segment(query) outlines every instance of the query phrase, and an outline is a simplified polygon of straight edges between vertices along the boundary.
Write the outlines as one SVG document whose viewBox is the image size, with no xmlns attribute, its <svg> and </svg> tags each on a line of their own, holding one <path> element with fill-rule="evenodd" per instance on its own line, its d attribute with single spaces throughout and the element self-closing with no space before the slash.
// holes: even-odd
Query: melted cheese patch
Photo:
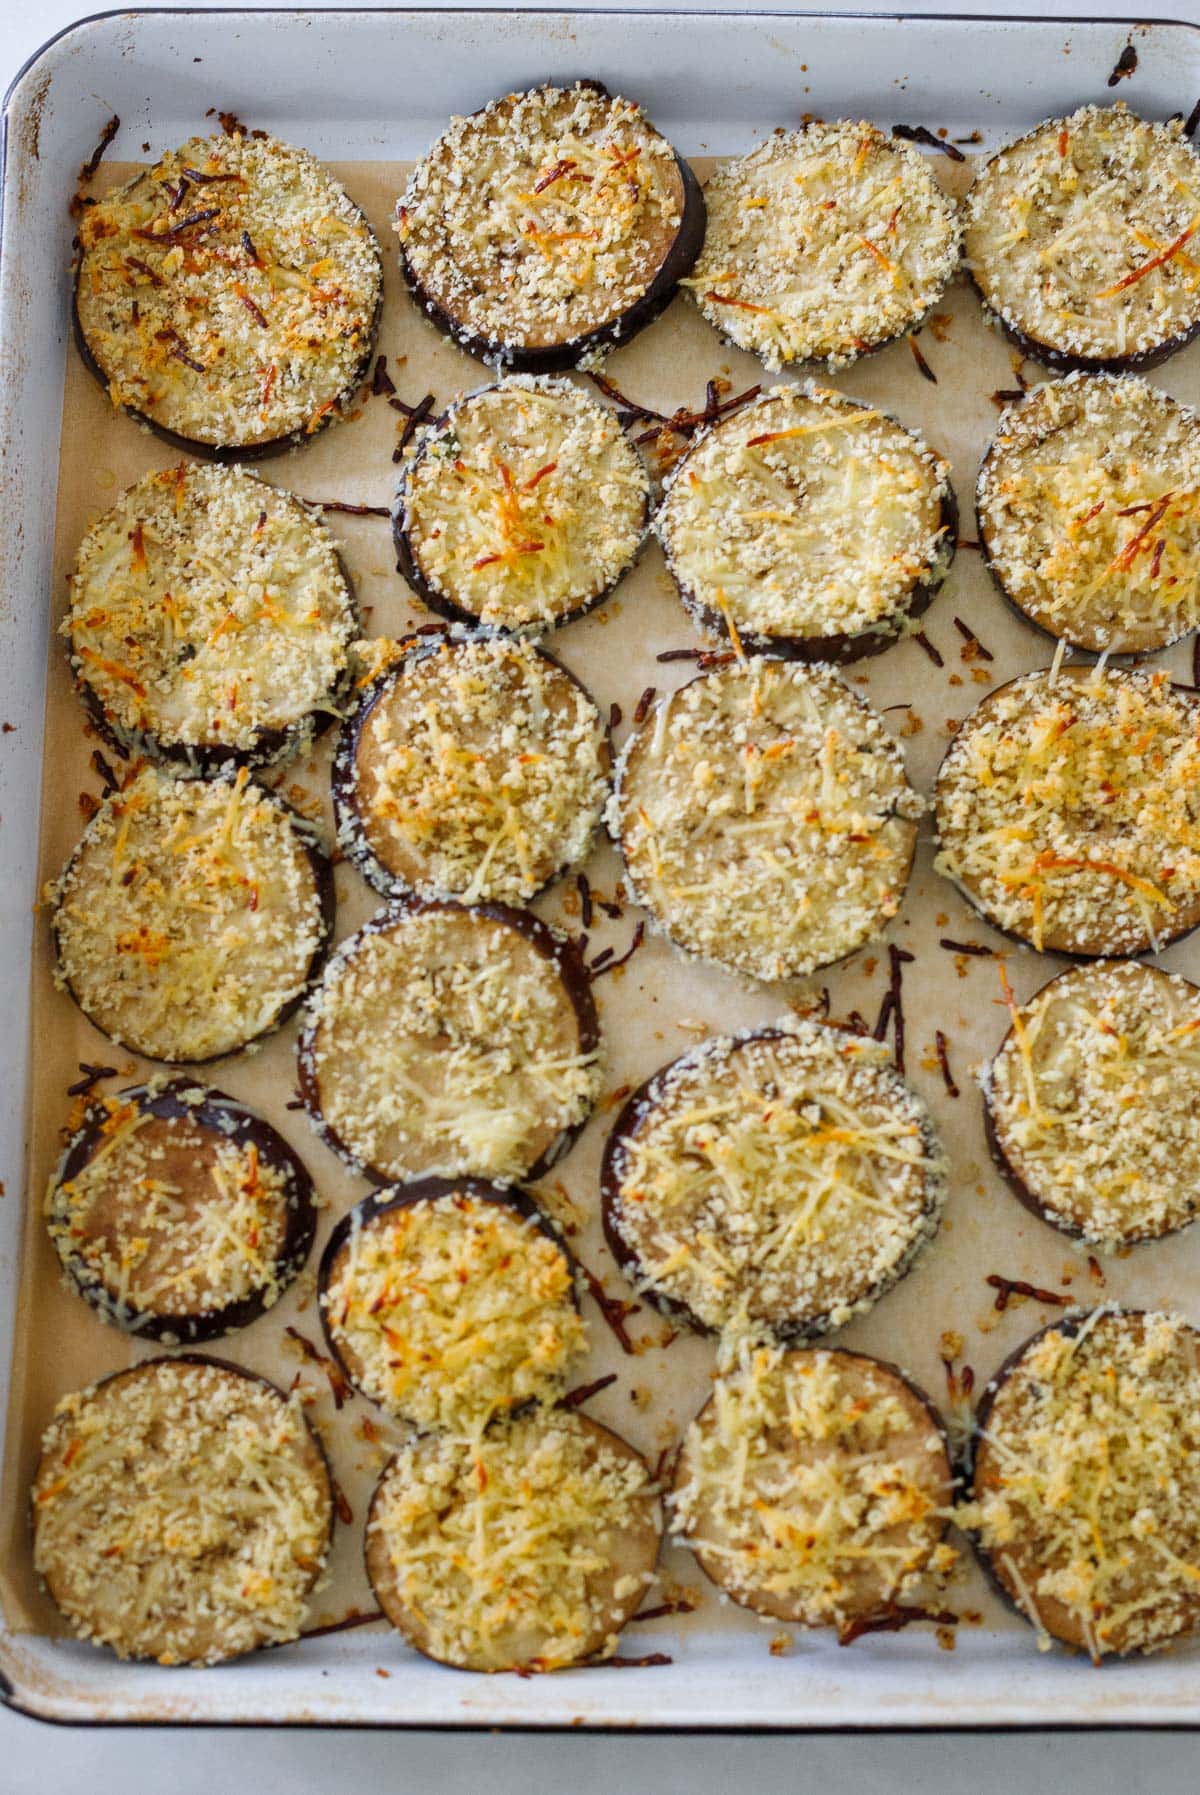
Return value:
<svg viewBox="0 0 1200 1795">
<path fill-rule="evenodd" d="M 386 896 L 408 889 L 429 897 L 451 895 L 468 901 L 527 902 L 558 873 L 585 858 L 608 791 L 608 741 L 603 721 L 589 695 L 566 672 L 519 638 L 448 639 L 411 651 L 378 688 L 366 694 L 367 714 L 347 735 L 339 762 L 339 841 Z"/>
<path fill-rule="evenodd" d="M 625 744 L 609 813 L 636 896 L 679 947 L 704 959 L 770 981 L 803 974 L 841 958 L 877 935 L 899 908 L 911 862 L 922 801 L 908 785 L 900 755 L 879 718 L 829 670 L 753 660 L 701 676 L 661 701 Z"/>
<path fill-rule="evenodd" d="M 483 339 L 498 351 L 568 344 L 618 319 L 646 295 L 673 246 L 682 221 L 685 190 L 674 152 L 634 103 L 581 85 L 571 88 L 546 87 L 504 97 L 468 117 L 457 117 L 412 174 L 396 218 L 403 259 L 422 294 L 446 313 L 457 332 Z"/>
<path fill-rule="evenodd" d="M 34 1563 L 75 1633 L 124 1657 L 150 1657 L 162 1664 L 216 1663 L 263 1645 L 296 1639 L 303 1623 L 307 1596 L 325 1563 L 333 1512 L 328 1472 L 296 1399 L 287 1402 L 269 1384 L 210 1363 L 160 1359 L 60 1401 L 45 1437 L 33 1491 Z"/>
<path fill-rule="evenodd" d="M 1096 669 L 1027 674 L 996 690 L 961 725 L 938 776 L 936 802 L 941 848 L 935 866 L 965 889 L 996 925 L 1032 942 L 1035 948 L 1093 953 L 1137 953 L 1179 935 L 1200 913 L 1200 717 L 1194 700 L 1160 674 Z"/>
<path fill-rule="evenodd" d="M 1159 649 L 1200 624 L 1200 422 L 1195 413 L 1133 376 L 1077 375 L 1041 386 L 1006 412 L 982 467 L 976 498 L 980 532 L 992 567 L 1007 595 L 1041 628 L 1093 652 L 1133 653 Z"/>
<path fill-rule="evenodd" d="M 1069 970 L 1014 1013 L 1014 1028 L 985 1079 L 985 1094 L 996 1135 L 1009 1166 L 1050 1220 L 1107 1248 L 1165 1234 L 1192 1221 L 1200 1201 L 1200 990 L 1188 981 L 1147 965 L 1119 963 Z"/>
<path fill-rule="evenodd" d="M 301 1053 L 320 1121 L 351 1161 L 388 1180 L 472 1174 L 511 1183 L 526 1174 L 587 1116 L 596 1098 L 600 1073 L 597 1050 L 584 1048 L 581 1021 L 557 967 L 514 925 L 468 911 L 434 908 L 390 915 L 363 930 L 334 955 L 311 1005 Z"/>
<path fill-rule="evenodd" d="M 615 1650 L 620 1627 L 638 1605 L 651 1578 L 659 1541 L 658 1505 L 646 1466 L 630 1446 L 582 1416 L 560 1410 L 517 1419 L 470 1440 L 427 1435 L 400 1452 L 381 1479 L 367 1525 L 367 1558 L 373 1586 L 387 1614 L 415 1645 L 443 1662 L 483 1671 L 520 1667 L 547 1671 Z"/>
<path fill-rule="evenodd" d="M 972 1504 L 961 1513 L 962 1524 L 975 1527 L 996 1576 L 1048 1645 L 1050 1635 L 1088 1650 L 1092 1656 L 1159 1649 L 1200 1625 L 1200 1369 L 1195 1332 L 1176 1316 L 1098 1311 L 1088 1320 L 1053 1327 L 1035 1338 L 1000 1378 L 977 1449 Z"/>
<path fill-rule="evenodd" d="M 775 134 L 748 155 L 721 165 L 705 188 L 708 224 L 703 251 L 687 284 L 708 321 L 737 346 L 757 354 L 772 371 L 796 362 L 821 361 L 836 370 L 918 324 L 946 287 L 960 259 L 960 227 L 956 203 L 937 186 L 926 159 L 906 143 L 889 138 L 870 123 L 842 120 Z"/>
<path fill-rule="evenodd" d="M 788 1328 L 816 1331 L 841 1325 L 873 1304 L 935 1230 L 944 1194 L 943 1165 L 924 1106 L 895 1073 L 883 1045 L 820 1024 L 789 1021 L 786 1033 L 714 1038 L 669 1065 L 653 1079 L 615 1145 L 608 1221 L 635 1259 L 631 1274 L 637 1284 L 682 1304 L 709 1329 Z"/>
<path fill-rule="evenodd" d="M 985 302 L 1004 324 L 1061 353 L 1108 360 L 1146 353 L 1190 332 L 1200 321 L 1200 244 L 1192 240 L 1200 225 L 1200 160 L 1183 136 L 1179 121 L 1156 125 L 1138 118 L 1121 105 L 1084 107 L 1068 117 L 1049 121 L 988 159 L 966 199 L 965 257 Z"/>
<path fill-rule="evenodd" d="M 83 213 L 79 227 L 82 248 L 76 300 L 81 330 L 114 401 L 193 441 L 220 447 L 246 447 L 317 429 L 348 406 L 369 355 L 382 291 L 381 254 L 364 216 L 312 155 L 269 137 L 237 135 L 191 140 Z"/>
<path fill-rule="evenodd" d="M 572 1272 L 564 1250 L 531 1218 L 508 1204 L 457 1194 L 395 1207 L 355 1225 L 333 1263 L 321 1297 L 327 1328 L 356 1385 L 390 1414 L 417 1427 L 469 1433 L 529 1401 L 551 1401 L 561 1395 L 570 1366 L 586 1348 L 586 1332 L 575 1301 Z"/>
<path fill-rule="evenodd" d="M 193 1062 L 236 1050 L 275 1025 L 282 1011 L 300 997 L 326 932 L 309 840 L 289 814 L 240 772 L 233 781 L 177 780 L 148 769 L 104 802 L 57 883 L 45 892 L 53 907 L 59 972 L 87 1016 L 109 1037 L 155 1059 Z"/>
<path fill-rule="evenodd" d="M 456 402 L 442 422 L 426 433 L 398 496 L 400 519 L 415 566 L 435 593 L 482 624 L 535 632 L 555 625 L 602 596 L 631 566 L 645 533 L 649 496 L 649 478 L 638 454 L 625 438 L 615 414 L 563 379 L 513 375 L 499 385 Z"/>
<path fill-rule="evenodd" d="M 110 727 L 124 740 L 151 752 L 225 747 L 273 760 L 310 747 L 320 710 L 333 710 L 357 631 L 353 605 L 333 540 L 323 524 L 296 499 L 233 467 L 182 465 L 143 477 L 91 528 L 80 547 L 71 583 L 70 610 L 60 629 L 69 642 L 73 669 L 98 702 Z"/>
<path fill-rule="evenodd" d="M 920 440 L 886 415 L 812 385 L 776 389 L 707 432 L 673 472 L 655 527 L 686 605 L 708 627 L 766 641 L 809 641 L 870 631 L 888 636 L 899 634 L 917 592 L 942 578 L 953 550 L 942 510 L 949 493 L 949 469 Z"/>
<path fill-rule="evenodd" d="M 825 1351 L 787 1353 L 745 1340 L 722 1363 L 711 1398 L 685 1433 L 671 1504 L 673 1532 L 732 1599 L 768 1615 L 812 1626 L 842 1626 L 856 1618 L 869 1618 L 915 1592 L 923 1572 L 948 1570 L 956 1555 L 942 1544 L 952 1491 L 951 1471 L 942 1431 L 917 1395 L 887 1366 L 855 1354 Z"/>
</svg>

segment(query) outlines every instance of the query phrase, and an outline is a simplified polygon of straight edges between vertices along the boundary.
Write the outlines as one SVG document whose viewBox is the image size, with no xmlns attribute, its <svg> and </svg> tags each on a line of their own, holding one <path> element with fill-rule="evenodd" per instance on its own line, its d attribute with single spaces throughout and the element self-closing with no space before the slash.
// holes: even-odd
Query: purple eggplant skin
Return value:
<svg viewBox="0 0 1200 1795">
<path fill-rule="evenodd" d="M 365 936 L 385 932 L 406 916 L 436 911 L 476 915 L 517 930 L 557 972 L 578 1021 L 581 1053 L 592 1053 L 600 1044 L 599 1018 L 586 966 L 577 941 L 559 934 L 533 913 L 498 903 L 464 904 L 454 900 L 407 897 L 393 900 L 339 946 L 339 953 L 351 952 Z M 350 1167 L 378 1187 L 392 1187 L 397 1182 L 380 1171 L 362 1164 L 322 1114 L 318 1077 L 313 1057 L 315 1026 L 311 1015 L 302 1031 L 297 1049 L 298 1090 L 314 1130 L 323 1143 Z M 562 1132 L 523 1177 L 526 1183 L 541 1177 L 566 1154 L 586 1125 L 588 1115 Z"/>
<path fill-rule="evenodd" d="M 318 980 L 329 953 L 336 913 L 336 895 L 332 862 L 311 824 L 269 787 L 256 785 L 256 791 L 288 817 L 312 869 L 321 915 L 321 940 L 310 962 L 304 986 L 279 1011 L 268 1027 L 252 1039 L 265 1040 L 291 1018 L 305 1001 Z M 55 960 L 65 988 L 92 1027 L 97 1027 L 80 1001 L 63 966 L 56 918 L 52 916 L 50 927 Z M 245 1050 L 247 1043 L 195 1061 L 157 1063 L 196 1065 L 208 1064 Z M 89 823 L 76 847 L 71 861 L 78 855 L 92 828 Z M 154 1057 L 133 1048 L 144 1060 Z"/>
<path fill-rule="evenodd" d="M 1126 355 L 1092 356 L 1061 350 L 1044 343 L 1007 321 L 993 310 L 973 274 L 970 279 L 980 299 L 986 319 L 1026 358 L 1034 361 L 1060 375 L 1072 372 L 1124 374 L 1143 374 L 1159 366 L 1187 347 L 1200 332 L 1200 320 L 1159 345 Z"/>
</svg>

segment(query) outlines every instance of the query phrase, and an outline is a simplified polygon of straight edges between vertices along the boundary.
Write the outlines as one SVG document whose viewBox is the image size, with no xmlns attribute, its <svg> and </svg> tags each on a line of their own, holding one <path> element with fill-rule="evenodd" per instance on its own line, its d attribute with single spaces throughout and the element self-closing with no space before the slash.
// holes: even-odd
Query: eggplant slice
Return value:
<svg viewBox="0 0 1200 1795">
<path fill-rule="evenodd" d="M 928 160 L 911 146 L 862 121 L 813 122 L 792 133 L 777 132 L 749 154 L 720 165 L 706 187 L 708 230 L 693 276 L 686 281 L 702 313 L 730 344 L 759 356 L 769 371 L 811 361 L 835 370 L 913 330 L 940 299 L 957 268 L 962 247 L 958 204 L 937 185 Z"/>
<path fill-rule="evenodd" d="M 1047 634 L 1094 653 L 1141 654 L 1163 648 L 1200 625 L 1200 420 L 1195 412 L 1133 376 L 1075 374 L 1039 386 L 1006 409 L 979 471 L 976 504 L 981 548 L 1000 591 L 1020 614 Z"/>
<path fill-rule="evenodd" d="M 613 1655 L 621 1629 L 638 1608 L 654 1571 L 663 1532 L 659 1499 L 647 1465 L 626 1441 L 580 1413 L 555 1408 L 500 1423 L 472 1438 L 425 1434 L 404 1446 L 384 1472 L 371 1503 L 366 1530 L 366 1568 L 377 1600 L 391 1624 L 423 1655 L 456 1668 L 480 1671 L 546 1671 Z"/>
<path fill-rule="evenodd" d="M 230 777 L 209 781 L 178 777 L 148 768 L 102 803 L 56 884 L 47 888 L 60 979 L 89 1020 L 109 1038 L 149 1058 L 176 1063 L 197 1063 L 232 1053 L 281 1024 L 299 1005 L 324 956 L 334 916 L 332 871 L 311 827 L 241 769 Z"/>
<path fill-rule="evenodd" d="M 433 1176 L 478 1176 L 506 1183 L 539 1176 L 569 1148 L 594 1106 L 600 1077 L 598 1016 L 577 946 L 532 915 L 501 906 L 412 899 L 383 909 L 337 950 L 311 1000 L 298 1054 L 300 1093 L 321 1138 L 352 1167 L 379 1183 Z"/>
<path fill-rule="evenodd" d="M 469 352 L 499 367 L 542 373 L 572 368 L 631 337 L 661 313 L 694 263 L 704 237 L 705 203 L 692 172 L 635 104 L 590 81 L 507 94 L 467 117 L 457 117 L 414 170 L 396 214 L 403 274 L 417 302 L 438 328 Z"/>
<path fill-rule="evenodd" d="M 177 1344 L 208 1340 L 249 1324 L 274 1304 L 302 1269 L 312 1244 L 316 1224 L 315 1193 L 304 1165 L 273 1127 L 221 1092 L 180 1080 L 129 1089 L 92 1103 L 66 1149 L 46 1198 L 47 1226 L 65 1271 L 83 1296 L 103 1318 L 139 1336 Z"/>
<path fill-rule="evenodd" d="M 1052 1639 L 1089 1653 L 1095 1663 L 1106 1656 L 1157 1651 L 1197 1633 L 1200 1617 L 1200 1335 L 1175 1315 L 1108 1308 L 1068 1316 L 1033 1336 L 1006 1361 L 981 1397 L 976 1419 L 971 1503 L 958 1518 L 973 1529 L 976 1548 L 997 1586 L 1048 1647 Z"/>
<path fill-rule="evenodd" d="M 712 1038 L 662 1068 L 626 1102 L 606 1146 L 601 1176 L 605 1233 L 615 1259 L 642 1295 L 695 1328 L 720 1334 L 748 1328 L 784 1339 L 803 1339 L 842 1325 L 870 1308 L 903 1273 L 936 1230 L 945 1196 L 944 1160 L 925 1106 L 896 1073 L 883 1044 L 826 1024 L 796 1020 L 787 1026 Z"/>
<path fill-rule="evenodd" d="M 994 690 L 960 725 L 937 776 L 935 807 L 941 847 L 935 864 L 994 926 L 1041 951 L 1086 958 L 1133 955 L 1161 949 L 1200 923 L 1200 700 L 1160 672 L 1132 672 L 1098 666 L 1028 673 Z"/>
<path fill-rule="evenodd" d="M 608 824 L 623 853 L 632 893 L 679 948 L 700 958 L 768 982 L 801 975 L 843 958 L 878 935 L 899 908 L 911 866 L 923 802 L 908 784 L 901 755 L 879 716 L 829 669 L 754 659 L 708 672 L 660 700 L 629 737 L 618 763 Z"/>
<path fill-rule="evenodd" d="M 149 1360 L 62 1399 L 44 1436 L 32 1494 L 34 1565 L 73 1633 L 124 1658 L 156 1660 L 160 1665 L 212 1665 L 300 1635 L 308 1598 L 329 1556 L 334 1510 L 332 1483 L 322 1449 L 305 1418 L 298 1397 L 286 1398 L 268 1381 L 202 1355 Z"/>
<path fill-rule="evenodd" d="M 926 611 L 952 562 L 956 543 L 957 513 L 948 467 L 923 441 L 884 412 L 809 383 L 776 389 L 709 429 L 673 469 L 654 526 L 685 608 L 702 630 L 738 642 L 745 652 L 799 660 L 845 661 L 881 652 Z"/>
<path fill-rule="evenodd" d="M 1023 353 L 1056 370 L 1124 373 L 1149 369 L 1184 347 L 1200 329 L 1200 291 L 1186 247 L 1200 216 L 1200 159 L 1175 120 L 1161 125 L 1142 120 L 1120 103 L 1110 107 L 1085 106 L 1067 118 L 1053 119 L 993 154 L 982 166 L 966 199 L 965 260 L 988 313 Z"/>
<path fill-rule="evenodd" d="M 75 289 L 76 338 L 84 360 L 117 406 L 177 447 L 207 458 L 233 461 L 282 452 L 348 412 L 370 362 L 382 303 L 382 258 L 369 224 L 335 179 L 305 150 L 241 131 L 216 138 L 193 138 L 84 211 L 79 223 L 80 250 Z"/>
<path fill-rule="evenodd" d="M 354 1386 L 398 1421 L 465 1436 L 533 1402 L 552 1402 L 562 1395 L 569 1372 L 587 1346 L 571 1261 L 559 1238 L 524 1193 L 472 1179 L 430 1179 L 392 1188 L 363 1201 L 337 1224 L 322 1259 L 319 1281 L 322 1320 L 329 1347 Z"/>
<path fill-rule="evenodd" d="M 1013 1026 L 983 1079 L 986 1124 L 993 1154 L 1021 1202 L 1050 1224 L 1108 1252 L 1164 1236 L 1194 1221 L 1200 1197 L 1200 988 L 1178 975 L 1135 962 L 1102 962 L 1070 969 L 1045 985 L 1027 1004 L 1012 1009 Z"/>
<path fill-rule="evenodd" d="M 430 608 L 453 622 L 535 634 L 579 617 L 604 599 L 633 564 L 645 538 L 651 486 L 644 464 L 622 431 L 615 413 L 566 380 L 516 376 L 458 399 L 424 435 L 406 467 L 396 499 L 394 531 L 399 571 Z"/>
<path fill-rule="evenodd" d="M 611 752 L 607 727 L 589 692 L 561 664 L 523 639 L 495 634 L 445 634 L 404 641 L 364 691 L 361 704 L 341 733 L 331 779 L 340 847 L 385 898 L 404 894 L 525 903 L 589 852 L 609 789 Z"/>
<path fill-rule="evenodd" d="M 686 1432 L 677 1461 L 670 1505 L 673 1534 L 694 1553 L 702 1570 L 730 1599 L 767 1617 L 810 1627 L 848 1628 L 892 1613 L 928 1579 L 946 1575 L 958 1554 L 944 1542 L 954 1487 L 945 1429 L 927 1398 L 894 1367 L 862 1353 L 823 1349 L 786 1352 L 747 1341 L 717 1374 L 713 1393 Z"/>
<path fill-rule="evenodd" d="M 144 476 L 87 532 L 70 583 L 70 608 L 61 628 L 89 717 L 118 751 L 145 754 L 207 773 L 233 762 L 258 766 L 281 762 L 308 751 L 345 693 L 350 675 L 350 649 L 359 632 L 352 592 L 333 540 L 322 521 L 298 499 L 234 467 L 183 465 Z"/>
</svg>

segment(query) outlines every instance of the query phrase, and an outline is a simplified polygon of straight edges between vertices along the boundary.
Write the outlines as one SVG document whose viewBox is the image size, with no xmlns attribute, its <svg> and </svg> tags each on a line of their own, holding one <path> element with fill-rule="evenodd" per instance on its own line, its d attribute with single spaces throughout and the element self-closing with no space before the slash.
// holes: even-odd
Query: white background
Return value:
<svg viewBox="0 0 1200 1795">
<path fill-rule="evenodd" d="M 85 1788 L 131 1795 L 444 1795 L 797 1795 L 852 1790 L 854 1795 L 959 1795 L 963 1791 L 1045 1792 L 1049 1795 L 1195 1795 L 1200 1742 L 1193 1734 L 875 1735 L 759 1738 L 463 1735 L 276 1730 L 52 1728 L 0 1710 L 0 1795 L 60 1795 Z M 0 90 L 47 39 L 90 10 L 81 0 L 0 0 Z M 1009 8 L 1000 0 L 944 0 L 941 6 L 916 0 L 844 0 L 847 11 L 979 13 L 1041 11 L 1050 15 L 1128 18 L 1136 7 L 1091 0 L 1028 0 Z M 1165 0 L 1142 15 L 1200 19 L 1200 0 Z"/>
</svg>

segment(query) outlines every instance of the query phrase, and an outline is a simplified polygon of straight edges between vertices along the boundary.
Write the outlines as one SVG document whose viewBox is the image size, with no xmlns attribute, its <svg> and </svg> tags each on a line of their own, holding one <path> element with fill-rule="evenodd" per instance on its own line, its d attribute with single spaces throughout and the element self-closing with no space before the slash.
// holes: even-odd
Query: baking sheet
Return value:
<svg viewBox="0 0 1200 1795">
<path fill-rule="evenodd" d="M 1055 1312 L 1018 1300 L 998 1315 L 985 1277 L 994 1271 L 1076 1297 L 1170 1306 L 1200 1322 L 1200 1229 L 1103 1263 L 1098 1282 L 1083 1251 L 1024 1212 L 988 1164 L 972 1070 L 995 1051 L 1006 1026 L 995 959 L 956 957 L 937 946 L 942 935 L 1000 949 L 1018 998 L 1027 997 L 1065 964 L 1003 943 L 932 870 L 928 821 L 905 902 L 887 936 L 916 955 L 904 974 L 908 1077 L 928 1100 L 951 1162 L 950 1196 L 940 1235 L 900 1286 L 834 1340 L 897 1360 L 947 1412 L 940 1334 L 958 1330 L 979 1388 L 1006 1353 Z M 59 1394 L 150 1353 L 100 1322 L 63 1284 L 38 1212 L 70 1106 L 64 1092 L 82 1060 L 118 1064 L 129 1083 L 153 1067 L 111 1047 L 52 986 L 47 921 L 35 918 L 32 1125 L 4 1482 L 0 1598 L 15 1630 L 54 1635 L 58 1621 L 31 1576 L 24 1503 L 38 1437 Z M 835 1018 L 856 1010 L 873 1022 L 888 980 L 886 948 L 875 944 L 816 979 L 768 989 L 686 963 L 653 933 L 627 968 L 596 983 L 607 1048 L 606 1095 L 580 1141 L 553 1174 L 549 1205 L 580 1217 L 573 1244 L 614 1295 L 632 1294 L 609 1260 L 598 1230 L 598 1161 L 623 1092 L 707 1033 L 772 1020 L 790 1005 L 808 1009 L 826 986 Z M 964 548 L 923 624 L 945 660 L 940 670 L 911 639 L 844 675 L 888 716 L 917 789 L 928 792 L 953 722 L 1002 680 L 1049 660 L 1051 646 L 1007 612 L 971 548 Z M 959 1628 L 955 1657 L 942 1657 L 926 1628 L 864 1641 L 847 1654 L 829 1636 L 778 1628 L 719 1601 L 684 1553 L 667 1550 L 662 1575 L 702 1598 L 694 1615 L 628 1629 L 623 1652 L 664 1650 L 707 1667 L 735 1652 L 740 1673 L 782 1632 L 808 1686 L 843 1677 L 854 1656 L 910 1666 L 915 1702 L 931 1676 L 969 1679 L 971 1658 L 1011 1643 L 1032 1658 L 1033 1634 L 990 1597 L 967 1551 L 947 1605 L 981 1618 Z M 958 281 L 920 341 L 938 384 L 926 380 L 901 342 L 830 382 L 915 426 L 952 464 L 964 538 L 972 538 L 974 473 L 999 414 L 989 394 L 1017 383 L 1008 346 L 984 328 L 977 299 Z M 355 1520 L 339 1529 L 329 1580 L 312 1604 L 315 1626 L 371 1605 L 360 1564 L 362 1514 L 392 1431 L 360 1397 L 337 1413 L 320 1370 L 305 1364 L 282 1330 L 290 1324 L 321 1343 L 310 1273 L 268 1316 L 209 1349 L 287 1385 L 299 1371 Z M 622 706 L 621 741 L 641 692 L 679 686 L 693 670 L 655 655 L 697 643 L 654 545 L 601 610 L 547 639 L 604 707 Z M 66 578 L 82 531 L 133 480 L 180 457 L 117 414 L 73 353 L 67 355 L 51 600 L 55 626 L 64 611 Z M 713 1364 L 712 1345 L 681 1335 L 644 1307 L 629 1324 L 639 1352 L 625 1356 L 589 1301 L 592 1352 L 579 1383 L 613 1370 L 619 1380 L 588 1405 L 654 1460 L 705 1399 Z M 441 402 L 485 380 L 486 370 L 438 337 L 401 291 L 389 223 L 404 164 L 332 163 L 384 246 L 387 288 L 379 346 L 406 401 L 433 390 Z M 702 403 L 706 380 L 721 374 L 737 392 L 763 378 L 758 362 L 723 346 L 683 296 L 651 328 L 611 356 L 605 370 L 626 395 L 663 411 Z M 396 477 L 390 457 L 402 419 L 380 398 L 364 399 L 356 419 L 251 470 L 308 498 L 387 505 Z M 258 1051 L 204 1068 L 204 1077 L 265 1114 L 306 1160 L 326 1206 L 311 1269 L 333 1220 L 369 1189 L 319 1144 L 293 1098 L 295 1021 Z M 99 792 L 88 732 L 56 637 L 49 656 L 39 882 L 56 874 L 84 826 L 78 794 Z M 397 635 L 429 618 L 394 570 L 387 522 L 330 514 L 371 634 Z M 405 1675 L 429 1670 L 383 1626 L 346 1637 L 363 1669 L 389 1673 L 401 1718 Z M 352 867 L 338 866 L 338 939 L 359 925 L 378 902 Z M 1155 382 L 1191 404 L 1200 401 L 1200 348 L 1156 371 Z M 329 741 L 312 758 L 281 777 L 327 807 Z M 578 930 L 578 895 L 568 881 L 534 906 L 547 920 Z M 596 921 L 590 950 L 626 947 L 639 913 L 631 905 L 620 922 Z M 586 866 L 594 891 L 611 897 L 621 874 L 618 859 L 602 845 Z M 948 1096 L 934 1057 L 934 1030 L 944 1030 L 961 1096 Z M 964 619 L 995 658 L 971 661 L 952 619 Z M 1200 950 L 1184 942 L 1160 959 L 1197 977 Z M 471 1718 L 470 1678 L 449 1677 L 458 1713 Z M 936 157 L 937 177 L 960 187 L 970 171 Z M 1189 678 L 1187 647 L 1152 659 Z M 117 161 L 104 166 L 93 190 L 100 193 L 128 172 Z M 571 1700 L 586 1712 L 584 1681 L 614 1672 L 576 1673 Z M 269 1655 L 273 1663 L 319 1649 L 314 1642 Z M 653 1712 L 653 1690 L 639 1688 L 630 1705 Z M 377 1428 L 380 1444 L 363 1437 L 364 1417 Z"/>
</svg>

